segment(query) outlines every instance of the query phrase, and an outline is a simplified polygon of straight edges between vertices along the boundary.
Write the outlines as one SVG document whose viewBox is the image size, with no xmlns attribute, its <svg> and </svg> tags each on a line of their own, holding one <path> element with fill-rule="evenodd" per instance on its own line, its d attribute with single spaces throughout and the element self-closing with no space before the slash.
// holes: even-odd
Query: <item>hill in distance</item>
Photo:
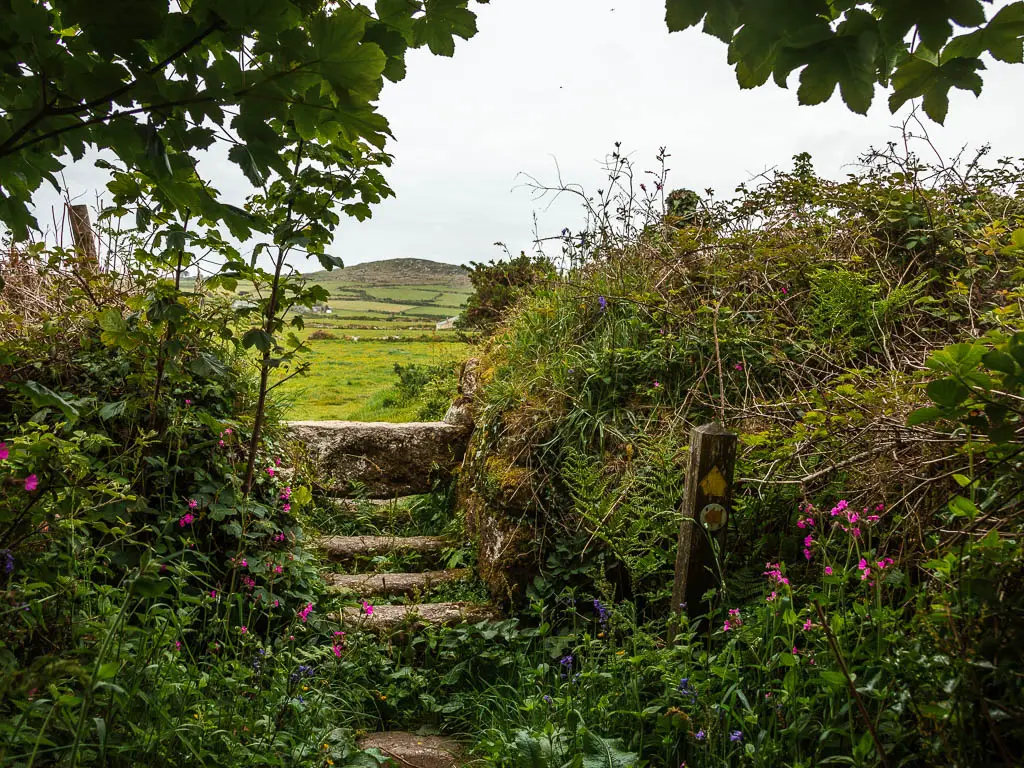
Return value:
<svg viewBox="0 0 1024 768">
<path fill-rule="evenodd" d="M 356 288 L 390 286 L 434 286 L 458 292 L 471 291 L 471 286 L 466 267 L 416 258 L 398 258 L 364 263 L 338 270 L 313 272 L 306 275 L 308 280 L 325 286 L 342 285 Z"/>
</svg>

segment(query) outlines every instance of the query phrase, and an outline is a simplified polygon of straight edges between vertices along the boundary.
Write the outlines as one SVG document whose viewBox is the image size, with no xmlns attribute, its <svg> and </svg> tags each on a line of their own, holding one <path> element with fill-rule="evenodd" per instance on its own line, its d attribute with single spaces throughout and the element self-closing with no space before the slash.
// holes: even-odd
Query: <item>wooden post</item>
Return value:
<svg viewBox="0 0 1024 768">
<path fill-rule="evenodd" d="M 98 266 L 98 258 L 94 234 L 91 226 L 88 205 L 69 205 L 70 220 L 74 245 L 76 249 L 83 258 L 84 263 L 94 266 Z"/>
<path fill-rule="evenodd" d="M 716 422 L 695 428 L 691 432 L 690 451 L 677 552 L 671 609 L 673 613 L 683 610 L 693 616 L 703 612 L 702 595 L 718 584 L 717 566 L 711 540 L 715 541 L 720 549 L 724 547 L 728 521 L 731 511 L 731 495 L 737 437 Z"/>
</svg>

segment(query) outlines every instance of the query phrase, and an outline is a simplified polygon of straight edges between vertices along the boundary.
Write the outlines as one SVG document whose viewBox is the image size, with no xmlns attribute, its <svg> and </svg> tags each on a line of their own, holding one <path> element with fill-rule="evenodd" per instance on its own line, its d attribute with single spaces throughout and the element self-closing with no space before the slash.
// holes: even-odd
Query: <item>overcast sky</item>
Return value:
<svg viewBox="0 0 1024 768">
<path fill-rule="evenodd" d="M 727 196 L 737 184 L 775 166 L 788 167 L 793 154 L 810 151 L 819 172 L 840 177 L 863 150 L 896 138 L 901 115 L 890 115 L 880 90 L 868 117 L 852 114 L 835 96 L 827 105 L 800 107 L 794 91 L 771 85 L 745 91 L 738 88 L 722 42 L 694 30 L 669 35 L 664 22 L 664 0 L 496 0 L 479 7 L 479 34 L 470 41 L 460 41 L 454 59 L 440 58 L 421 50 L 410 53 L 406 80 L 386 86 L 381 107 L 396 137 L 389 147 L 396 162 L 386 175 L 398 196 L 378 206 L 369 222 L 343 221 L 333 251 L 349 264 L 385 258 L 416 257 L 458 263 L 498 258 L 497 240 L 514 252 L 532 249 L 533 217 L 536 212 L 542 234 L 554 234 L 581 221 L 576 205 L 567 199 L 549 207 L 521 186 L 520 171 L 553 183 L 556 159 L 564 178 L 595 190 L 603 181 L 599 163 L 619 140 L 641 169 L 652 168 L 659 145 L 671 152 L 669 187 L 712 188 Z M 945 153 L 990 142 L 996 156 L 1024 155 L 1020 129 L 1024 66 L 990 61 L 981 98 L 954 90 L 945 127 L 927 122 L 932 139 Z M 103 183 L 95 170 L 80 167 L 66 174 L 69 182 L 80 188 Z"/>
</svg>

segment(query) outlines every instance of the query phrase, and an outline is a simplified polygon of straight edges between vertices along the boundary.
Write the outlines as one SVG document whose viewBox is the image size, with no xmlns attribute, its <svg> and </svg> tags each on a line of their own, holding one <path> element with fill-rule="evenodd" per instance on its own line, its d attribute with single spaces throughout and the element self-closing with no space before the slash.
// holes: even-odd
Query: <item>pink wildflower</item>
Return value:
<svg viewBox="0 0 1024 768">
<path fill-rule="evenodd" d="M 362 602 L 362 609 L 366 616 L 373 616 L 373 607 L 368 601 L 364 600 Z"/>
<path fill-rule="evenodd" d="M 198 501 L 194 499 L 189 499 L 188 504 L 189 509 L 196 509 L 199 505 Z"/>
<path fill-rule="evenodd" d="M 180 640 L 176 640 L 174 644 L 175 646 L 175 650 L 179 652 L 181 648 L 181 644 Z"/>
<path fill-rule="evenodd" d="M 213 600 L 217 598 L 217 591 L 215 590 L 211 590 L 210 592 L 210 596 Z"/>
<path fill-rule="evenodd" d="M 218 445 L 220 446 L 218 447 L 224 448 L 225 446 L 226 445 L 224 440 L 222 439 L 220 439 Z"/>
<path fill-rule="evenodd" d="M 267 474 L 271 477 L 275 477 L 275 468 L 273 467 L 267 467 L 266 470 Z"/>
<path fill-rule="evenodd" d="M 279 497 L 284 500 L 289 500 L 292 493 L 292 490 L 290 486 L 286 486 L 282 491 Z"/>
<path fill-rule="evenodd" d="M 803 630 L 806 631 L 810 630 L 812 628 L 813 624 L 810 618 L 809 618 L 804 622 L 803 626 Z"/>
<path fill-rule="evenodd" d="M 736 363 L 734 366 L 735 370 L 739 371 L 743 371 L 745 366 L 741 363 Z"/>
<path fill-rule="evenodd" d="M 723 631 L 727 632 L 732 630 L 732 626 L 729 620 L 725 620 L 723 626 Z"/>
<path fill-rule="evenodd" d="M 240 633 L 242 634 L 246 634 L 247 632 L 248 631 L 246 626 L 241 626 L 240 629 Z"/>
<path fill-rule="evenodd" d="M 185 401 L 184 401 L 186 406 L 191 406 L 192 404 L 192 400 L 190 399 L 185 399 Z"/>
<path fill-rule="evenodd" d="M 30 474 L 25 478 L 24 483 L 24 487 L 26 491 L 30 492 L 35 491 L 38 485 L 38 477 L 34 474 Z"/>
<path fill-rule="evenodd" d="M 781 289 L 781 293 L 784 295 L 788 294 L 788 288 L 784 286 Z"/>
<path fill-rule="evenodd" d="M 659 381 L 655 380 L 653 383 L 653 387 L 656 388 L 660 388 L 661 385 Z"/>
<path fill-rule="evenodd" d="M 281 574 L 283 571 L 283 566 L 277 564 L 274 568 L 274 572 L 277 574 Z"/>
<path fill-rule="evenodd" d="M 286 503 L 282 506 L 282 510 L 287 513 L 291 511 L 291 507 L 290 503 Z"/>
<path fill-rule="evenodd" d="M 275 608 L 279 607 L 280 603 L 278 599 L 275 599 L 273 602 L 273 607 Z"/>
<path fill-rule="evenodd" d="M 829 576 L 833 574 L 833 570 L 831 566 L 826 566 L 824 570 L 825 575 L 829 575 Z"/>
<path fill-rule="evenodd" d="M 9 455 L 9 450 L 5 442 L 0 442 L 0 461 L 8 460 Z"/>
<path fill-rule="evenodd" d="M 770 581 L 783 585 L 789 585 L 790 583 L 788 579 L 782 574 L 780 565 L 778 564 L 766 563 L 766 570 L 763 575 L 768 576 Z"/>
<path fill-rule="evenodd" d="M 247 559 L 242 559 L 240 564 L 242 568 L 243 567 L 248 567 L 248 563 Z"/>
<path fill-rule="evenodd" d="M 231 428 L 230 427 L 225 429 L 223 434 L 230 435 L 233 433 Z"/>
<path fill-rule="evenodd" d="M 179 521 L 179 527 L 183 528 L 193 523 L 195 518 L 191 512 L 184 515 Z"/>
<path fill-rule="evenodd" d="M 299 617 L 301 618 L 302 622 L 306 622 L 309 614 L 313 611 L 313 603 L 308 603 L 305 607 L 298 612 Z"/>
<path fill-rule="evenodd" d="M 773 591 L 766 597 L 766 602 L 773 602 L 777 597 L 777 592 Z"/>
</svg>

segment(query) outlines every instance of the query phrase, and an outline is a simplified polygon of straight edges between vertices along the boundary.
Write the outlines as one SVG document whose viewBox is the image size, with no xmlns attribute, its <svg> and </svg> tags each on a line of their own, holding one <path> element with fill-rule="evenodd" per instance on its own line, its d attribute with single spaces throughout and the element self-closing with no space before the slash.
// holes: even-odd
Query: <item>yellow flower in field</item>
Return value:
<svg viewBox="0 0 1024 768">
<path fill-rule="evenodd" d="M 323 749 L 325 750 L 329 749 L 329 744 L 325 743 L 323 745 Z"/>
<path fill-rule="evenodd" d="M 620 656 L 624 655 L 625 651 L 624 650 L 620 650 L 616 652 L 616 655 Z"/>
</svg>

